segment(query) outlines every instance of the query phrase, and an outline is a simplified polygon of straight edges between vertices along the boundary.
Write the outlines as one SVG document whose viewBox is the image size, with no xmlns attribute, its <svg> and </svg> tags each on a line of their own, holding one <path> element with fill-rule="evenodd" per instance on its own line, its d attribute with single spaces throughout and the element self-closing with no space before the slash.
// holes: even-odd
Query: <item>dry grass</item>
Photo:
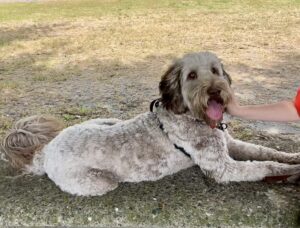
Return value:
<svg viewBox="0 0 300 228">
<path fill-rule="evenodd" d="M 45 112 L 70 106 L 105 107 L 108 111 L 107 115 L 127 117 L 146 109 L 149 100 L 157 95 L 157 83 L 164 68 L 173 58 L 190 51 L 209 50 L 217 53 L 222 59 L 233 78 L 243 103 L 259 103 L 293 97 L 293 92 L 299 84 L 299 49 L 300 37 L 299 23 L 300 10 L 298 1 L 283 1 L 204 1 L 149 1 L 140 1 L 136 4 L 132 1 L 68 1 L 44 1 L 37 3 L 0 4 L 1 13 L 0 36 L 0 65 L 1 115 L 9 115 L 17 118 L 26 114 Z M 27 11 L 22 10 L 25 6 Z M 123 113 L 129 111 L 128 115 Z"/>
</svg>

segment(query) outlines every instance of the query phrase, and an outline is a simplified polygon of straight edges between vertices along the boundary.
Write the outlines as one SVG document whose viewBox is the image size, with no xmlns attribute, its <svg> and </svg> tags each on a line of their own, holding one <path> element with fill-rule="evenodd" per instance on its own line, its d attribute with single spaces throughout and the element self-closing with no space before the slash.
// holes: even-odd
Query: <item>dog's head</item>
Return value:
<svg viewBox="0 0 300 228">
<path fill-rule="evenodd" d="M 159 87 L 163 105 L 167 109 L 177 114 L 181 114 L 189 111 L 196 119 L 204 119 L 211 127 L 215 127 L 217 123 L 221 121 L 223 117 L 223 113 L 227 105 L 231 98 L 230 87 L 231 83 L 231 79 L 224 69 L 222 64 L 216 55 L 209 52 L 201 52 L 199 53 L 193 53 L 185 55 L 184 57 L 175 61 L 173 65 L 171 65 L 162 77 Z"/>
</svg>

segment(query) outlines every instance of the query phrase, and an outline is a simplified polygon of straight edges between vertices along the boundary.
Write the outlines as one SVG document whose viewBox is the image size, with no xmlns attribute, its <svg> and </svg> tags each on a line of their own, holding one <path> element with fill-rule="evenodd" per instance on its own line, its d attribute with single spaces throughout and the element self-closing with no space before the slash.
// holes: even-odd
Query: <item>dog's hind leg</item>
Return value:
<svg viewBox="0 0 300 228">
<path fill-rule="evenodd" d="M 229 152 L 229 154 L 233 159 L 243 161 L 247 160 L 268 161 L 276 161 L 281 163 L 294 164 L 300 164 L 300 153 L 289 153 L 278 151 L 277 150 L 258 145 L 253 144 L 234 139 L 230 136 L 227 139 L 227 145 Z"/>
<path fill-rule="evenodd" d="M 54 180 L 59 186 L 62 190 L 68 192 L 72 194 L 84 196 L 94 196 L 98 195 L 99 196 L 113 190 L 118 187 L 118 177 L 111 172 L 107 170 L 103 170 L 91 168 L 92 169 L 87 169 L 79 171 L 79 170 L 69 173 L 65 176 L 64 180 L 58 183 Z"/>
</svg>

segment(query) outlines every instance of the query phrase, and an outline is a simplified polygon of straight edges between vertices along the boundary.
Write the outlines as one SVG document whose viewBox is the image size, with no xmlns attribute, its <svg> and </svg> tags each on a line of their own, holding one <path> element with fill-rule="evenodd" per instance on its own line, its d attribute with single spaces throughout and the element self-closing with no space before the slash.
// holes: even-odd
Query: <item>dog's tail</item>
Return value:
<svg viewBox="0 0 300 228">
<path fill-rule="evenodd" d="M 54 138 L 55 138 L 64 127 L 61 122 L 51 117 L 45 116 L 33 116 L 26 118 L 22 119 L 17 122 L 6 136 L 3 141 L 2 146 L 4 153 L 10 164 L 15 168 L 28 171 L 37 174 L 44 174 L 43 165 L 43 156 L 41 152 L 44 146 L 50 142 Z"/>
</svg>

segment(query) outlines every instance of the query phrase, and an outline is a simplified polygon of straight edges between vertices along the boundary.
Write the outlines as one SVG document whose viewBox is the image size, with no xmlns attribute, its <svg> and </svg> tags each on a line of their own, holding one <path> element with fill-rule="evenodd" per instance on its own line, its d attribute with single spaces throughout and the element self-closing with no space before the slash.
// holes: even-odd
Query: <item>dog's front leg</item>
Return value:
<svg viewBox="0 0 300 228">
<path fill-rule="evenodd" d="M 234 139 L 228 133 L 226 136 L 227 145 L 229 152 L 230 156 L 236 160 L 240 160 L 243 161 L 247 160 L 268 161 L 276 161 L 281 163 L 296 164 L 300 164 L 300 153 L 288 153 L 269 148 L 262 146 L 249 143 Z"/>
<path fill-rule="evenodd" d="M 281 176 L 292 175 L 300 173 L 300 165 L 294 165 L 284 164 L 276 162 L 270 161 L 262 161 L 264 162 L 256 161 L 235 161 L 228 155 L 226 146 L 221 147 L 221 145 L 214 145 L 206 148 L 193 154 L 192 157 L 195 163 L 200 166 L 203 172 L 212 177 L 218 182 L 241 181 L 258 181 L 262 180 L 266 177 L 271 176 Z"/>
<path fill-rule="evenodd" d="M 300 165 L 292 165 L 286 164 L 270 161 L 265 161 L 261 162 L 257 161 L 232 161 L 230 162 L 225 162 L 224 169 L 222 173 L 217 173 L 216 178 L 217 182 L 240 181 L 258 181 L 262 180 L 267 177 L 280 176 L 291 176 L 300 173 Z"/>
</svg>

